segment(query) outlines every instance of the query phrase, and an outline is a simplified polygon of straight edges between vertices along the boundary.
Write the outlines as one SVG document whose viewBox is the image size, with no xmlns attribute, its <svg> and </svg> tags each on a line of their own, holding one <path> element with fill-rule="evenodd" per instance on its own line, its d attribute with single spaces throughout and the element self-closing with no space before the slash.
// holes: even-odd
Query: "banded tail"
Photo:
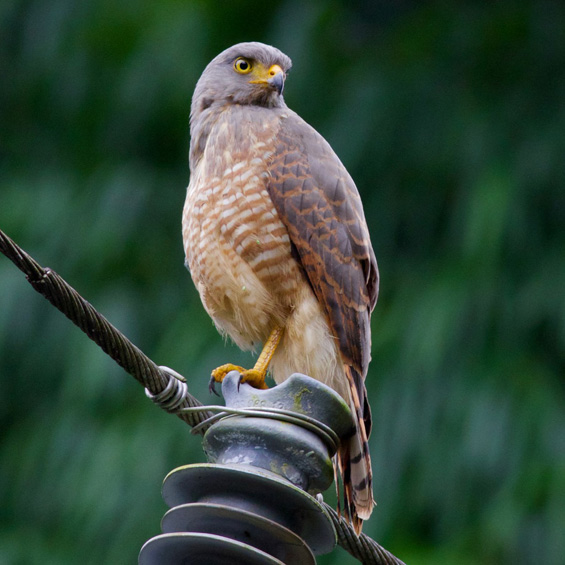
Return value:
<svg viewBox="0 0 565 565">
<path fill-rule="evenodd" d="M 363 521 L 369 518 L 375 505 L 372 489 L 372 472 L 368 441 L 371 427 L 371 417 L 370 410 L 367 400 L 366 389 L 361 375 L 353 367 L 345 366 L 345 372 L 348 380 L 350 392 L 349 402 L 355 425 L 355 430 L 352 436 L 341 445 L 337 455 L 338 468 L 342 479 L 344 500 L 344 514 L 353 526 L 357 534 L 361 532 Z"/>
</svg>

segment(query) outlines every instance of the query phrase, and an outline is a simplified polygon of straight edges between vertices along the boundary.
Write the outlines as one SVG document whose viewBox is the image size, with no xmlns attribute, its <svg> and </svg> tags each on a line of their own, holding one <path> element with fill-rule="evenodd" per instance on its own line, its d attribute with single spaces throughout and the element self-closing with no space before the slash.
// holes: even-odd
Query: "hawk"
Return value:
<svg viewBox="0 0 565 565">
<path fill-rule="evenodd" d="M 183 212 L 182 230 L 187 265 L 205 308 L 222 334 L 229 336 L 243 351 L 263 347 L 254 369 L 247 370 L 227 363 L 214 371 L 212 378 L 219 382 L 233 368 L 241 372 L 243 381 L 264 389 L 267 369 L 278 384 L 295 372 L 304 373 L 332 387 L 349 403 L 355 422 L 355 433 L 340 446 L 336 460 L 342 478 L 346 516 L 359 532 L 373 509 L 371 465 L 367 439 L 371 429 L 371 416 L 364 382 L 370 359 L 370 316 L 378 296 L 378 269 L 357 187 L 327 141 L 284 103 L 283 86 L 292 61 L 278 49 L 258 42 L 239 43 L 222 52 L 207 65 L 196 86 L 191 107 L 190 180 Z"/>
</svg>

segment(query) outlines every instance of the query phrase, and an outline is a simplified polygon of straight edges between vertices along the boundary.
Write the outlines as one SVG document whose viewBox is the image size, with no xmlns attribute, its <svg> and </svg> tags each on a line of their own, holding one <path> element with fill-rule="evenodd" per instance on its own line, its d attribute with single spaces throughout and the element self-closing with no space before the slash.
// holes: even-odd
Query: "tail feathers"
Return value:
<svg viewBox="0 0 565 565">
<path fill-rule="evenodd" d="M 367 520 L 371 515 L 374 505 L 372 490 L 372 473 L 368 442 L 367 427 L 370 431 L 370 412 L 362 410 L 367 406 L 366 399 L 366 390 L 361 380 L 362 390 L 358 389 L 359 377 L 351 367 L 346 367 L 346 372 L 350 386 L 350 406 L 355 425 L 354 433 L 349 439 L 344 441 L 337 454 L 337 462 L 343 485 L 344 513 L 358 534 L 361 532 L 363 520 Z M 361 392 L 363 398 L 359 398 Z"/>
</svg>

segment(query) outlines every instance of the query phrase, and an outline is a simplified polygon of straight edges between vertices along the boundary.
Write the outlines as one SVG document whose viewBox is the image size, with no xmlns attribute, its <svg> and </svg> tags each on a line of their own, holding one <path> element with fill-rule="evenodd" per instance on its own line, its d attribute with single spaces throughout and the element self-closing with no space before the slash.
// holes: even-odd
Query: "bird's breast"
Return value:
<svg viewBox="0 0 565 565">
<path fill-rule="evenodd" d="M 265 128 L 250 128 L 245 136 L 235 133 L 228 125 L 219 125 L 210 138 L 198 166 L 193 170 L 183 213 L 183 237 L 188 265 L 205 307 L 220 329 L 226 332 L 241 346 L 250 347 L 249 343 L 264 340 L 274 322 L 279 323 L 292 308 L 292 302 L 298 286 L 304 283 L 300 269 L 292 255 L 289 235 L 274 206 L 267 189 L 270 162 L 274 140 L 267 135 Z"/>
</svg>

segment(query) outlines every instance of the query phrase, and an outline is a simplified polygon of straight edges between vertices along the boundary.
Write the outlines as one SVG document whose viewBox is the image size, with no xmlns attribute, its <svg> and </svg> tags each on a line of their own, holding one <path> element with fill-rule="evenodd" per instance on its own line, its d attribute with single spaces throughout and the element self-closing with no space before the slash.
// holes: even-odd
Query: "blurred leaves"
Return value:
<svg viewBox="0 0 565 565">
<path fill-rule="evenodd" d="M 373 360 L 367 382 L 376 425 L 371 440 L 378 507 L 364 530 L 410 564 L 561 563 L 565 548 L 565 413 L 564 409 L 565 329 L 565 159 L 565 44 L 563 3 L 549 0 L 487 3 L 330 1 L 148 2 L 6 0 L 0 7 L 0 226 L 42 264 L 56 270 L 152 358 L 187 375 L 192 393 L 207 402 L 207 376 L 213 367 L 227 360 L 248 365 L 250 359 L 222 341 L 204 312 L 184 267 L 179 222 L 187 180 L 188 120 L 191 92 L 205 64 L 221 50 L 238 41 L 259 40 L 278 45 L 295 63 L 285 90 L 287 102 L 329 140 L 359 185 L 382 275 L 381 294 L 374 316 Z M 29 287 L 13 266 L 0 258 L 0 563 L 13 564 L 86 562 L 133 563 L 142 544 L 157 532 L 165 507 L 160 498 L 160 481 L 173 466 L 203 460 L 198 439 L 190 436 L 185 425 L 152 407 L 136 384 Z M 341 549 L 319 563 L 352 562 Z"/>
</svg>

